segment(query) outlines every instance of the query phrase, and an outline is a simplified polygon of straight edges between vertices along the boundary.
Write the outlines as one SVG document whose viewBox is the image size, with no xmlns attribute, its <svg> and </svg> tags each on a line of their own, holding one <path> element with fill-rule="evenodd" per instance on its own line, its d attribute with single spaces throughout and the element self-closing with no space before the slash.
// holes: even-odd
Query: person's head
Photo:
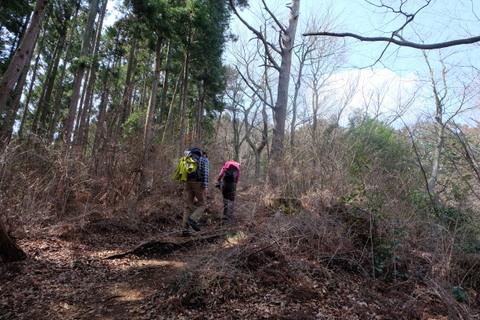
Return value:
<svg viewBox="0 0 480 320">
<path fill-rule="evenodd" d="M 208 153 L 205 151 L 203 151 L 202 155 L 204 158 L 208 158 Z"/>
</svg>

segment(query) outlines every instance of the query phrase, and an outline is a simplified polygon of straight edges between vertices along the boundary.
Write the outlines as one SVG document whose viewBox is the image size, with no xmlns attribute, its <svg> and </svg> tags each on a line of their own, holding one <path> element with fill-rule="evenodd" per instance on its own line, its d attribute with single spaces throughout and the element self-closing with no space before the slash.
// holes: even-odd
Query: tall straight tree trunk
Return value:
<svg viewBox="0 0 480 320">
<path fill-rule="evenodd" d="M 131 111 L 132 94 L 134 89 L 135 85 L 134 81 L 132 80 L 135 73 L 136 67 L 136 52 L 138 41 L 135 37 L 130 47 L 126 77 L 125 86 L 121 102 L 121 122 L 123 123 L 130 117 Z"/>
<path fill-rule="evenodd" d="M 184 149 L 186 142 L 185 138 L 188 134 L 187 129 L 188 128 L 186 124 L 188 94 L 189 78 L 190 51 L 189 49 L 192 39 L 192 30 L 190 24 L 189 29 L 187 36 L 187 44 L 185 48 L 183 68 L 182 77 L 182 83 L 180 101 L 180 136 L 178 141 L 179 145 L 178 151 Z"/>
<path fill-rule="evenodd" d="M 100 102 L 97 119 L 97 125 L 94 139 L 92 149 L 93 172 L 96 176 L 99 171 L 99 167 L 100 157 L 102 146 L 105 139 L 105 129 L 106 111 L 108 102 L 108 98 L 110 94 L 112 81 L 111 80 L 111 74 L 112 73 L 108 72 L 104 80 L 103 90 Z"/>
<path fill-rule="evenodd" d="M 285 129 L 285 125 L 287 113 L 288 95 L 293 50 L 299 14 L 300 0 L 292 0 L 290 10 L 289 25 L 282 36 L 281 63 L 279 73 L 279 79 L 277 93 L 277 99 L 274 110 L 274 127 L 272 141 L 271 157 L 274 162 L 272 168 L 274 169 L 278 167 L 278 166 L 275 162 L 279 161 L 282 156 L 284 147 Z"/>
<path fill-rule="evenodd" d="M 4 121 L 3 125 L 0 131 L 0 141 L 4 141 L 6 145 L 9 141 L 13 132 L 13 129 L 15 121 L 15 116 L 20 108 L 20 102 L 23 89 L 24 85 L 25 85 L 29 67 L 29 65 L 25 65 L 15 89 L 11 99 L 9 103 L 9 108 L 7 108 L 7 112 Z"/>
<path fill-rule="evenodd" d="M 86 85 L 84 89 L 85 93 L 85 99 L 83 108 L 79 118 L 79 122 L 78 139 L 77 144 L 85 151 L 87 147 L 89 120 L 93 101 L 93 94 L 96 77 L 96 72 L 97 70 L 95 62 L 92 64 L 88 70 L 88 74 L 86 79 Z M 94 45 L 91 51 L 91 61 L 94 61 L 99 49 L 99 47 L 104 18 L 106 13 L 107 0 L 103 0 L 102 3 L 99 18 L 97 24 L 95 40 Z"/>
<path fill-rule="evenodd" d="M 142 74 L 142 80 L 141 78 L 139 82 L 143 83 L 143 85 L 141 88 L 139 96 L 140 97 L 138 102 L 136 105 L 136 111 L 137 110 L 143 109 L 146 104 L 147 104 L 149 100 L 148 87 L 148 78 L 152 76 L 149 72 Z M 154 64 L 156 59 L 155 54 L 151 54 L 151 52 L 150 52 L 146 63 L 149 65 Z M 135 106 L 132 106 L 132 111 L 133 113 L 133 108 L 135 108 Z"/>
<path fill-rule="evenodd" d="M 33 89 L 35 82 L 39 65 L 40 55 L 37 55 L 33 69 L 29 87 L 27 95 L 25 102 L 25 105 L 21 120 L 19 129 L 18 133 L 19 137 L 22 137 L 23 135 L 25 124 L 26 119 L 28 114 L 29 114 L 29 106 L 31 98 L 33 94 Z"/>
<path fill-rule="evenodd" d="M 43 92 L 37 110 L 37 112 L 32 125 L 32 131 L 36 132 L 39 128 L 42 134 L 48 134 L 48 129 L 51 125 L 50 121 L 53 121 L 54 107 L 52 103 L 52 97 L 54 88 L 62 53 L 64 50 L 67 31 L 67 24 L 68 18 L 65 22 L 63 27 L 59 35 L 59 39 L 56 44 L 52 61 L 49 66 Z"/>
<path fill-rule="evenodd" d="M 80 115 L 79 119 L 80 119 L 79 123 L 78 138 L 75 139 L 75 143 L 83 150 L 87 149 L 88 135 L 88 127 L 91 110 L 93 102 L 93 93 L 95 84 L 96 76 L 96 67 L 92 66 L 89 70 L 86 85 L 84 106 Z"/>
<path fill-rule="evenodd" d="M 0 115 L 4 114 L 6 109 L 6 105 L 14 89 L 20 78 L 21 73 L 26 65 L 30 63 L 33 52 L 40 30 L 48 0 L 37 0 L 36 5 L 27 30 L 18 47 L 10 63 L 0 81 Z"/>
<path fill-rule="evenodd" d="M 318 133 L 318 112 L 320 107 L 319 102 L 320 101 L 319 96 L 319 88 L 317 79 L 313 79 L 314 86 L 313 84 L 312 103 L 313 116 L 312 123 L 312 140 L 315 145 L 318 141 L 317 142 Z M 314 158 L 314 162 L 316 160 L 315 156 Z"/>
<path fill-rule="evenodd" d="M 202 133 L 203 125 L 203 120 L 205 105 L 205 80 L 201 80 L 197 82 L 198 88 L 198 96 L 197 109 L 195 127 L 194 137 L 193 140 L 196 145 L 198 145 L 201 143 L 203 132 Z"/>
<path fill-rule="evenodd" d="M 11 60 L 13 57 L 17 49 L 20 42 L 24 35 L 29 23 L 29 18 L 28 16 L 23 19 L 23 23 L 21 28 L 19 32 L 15 34 L 15 38 L 12 42 L 9 53 L 8 60 Z M 3 26 L 1 25 L 0 25 L 1 28 Z"/>
<path fill-rule="evenodd" d="M 233 0 L 229 0 L 230 6 L 241 22 L 251 30 L 261 42 L 265 48 L 265 54 L 268 59 L 270 64 L 277 70 L 278 74 L 277 100 L 273 109 L 274 128 L 273 133 L 271 151 L 271 161 L 268 174 L 269 181 L 272 186 L 279 186 L 281 182 L 279 168 L 283 167 L 281 162 L 284 149 L 285 131 L 285 126 L 287 113 L 288 95 L 293 50 L 298 22 L 300 5 L 300 0 L 291 0 L 290 6 L 286 6 L 290 9 L 288 28 L 282 24 L 273 16 L 271 11 L 265 8 L 272 17 L 280 31 L 279 37 L 280 39 L 280 48 L 268 41 L 262 33 L 251 26 L 237 11 Z M 270 52 L 275 51 L 280 53 L 281 62 L 280 66 Z M 262 1 L 264 5 L 266 1 Z"/>
<path fill-rule="evenodd" d="M 165 127 L 162 137 L 162 144 L 164 143 L 168 133 L 172 139 L 174 138 L 175 126 L 173 123 L 173 111 L 175 102 L 177 95 L 179 84 L 181 81 L 182 74 L 179 74 L 175 82 L 175 86 L 173 92 L 171 101 L 169 105 Z"/>
<path fill-rule="evenodd" d="M 123 122 L 121 112 L 117 105 L 111 107 L 111 111 L 107 113 L 106 122 L 106 126 L 108 130 L 106 135 L 108 140 L 113 143 L 117 138 L 121 136 Z M 120 77 L 114 77 L 112 79 L 111 92 L 112 90 L 111 97 L 119 96 L 122 89 L 118 84 L 120 80 Z M 121 70 L 123 67 L 122 63 L 123 61 L 122 57 L 116 55 L 114 65 L 111 70 Z M 115 46 L 114 51 L 118 50 L 120 41 L 117 37 Z M 149 65 L 150 59 L 149 59 L 147 64 Z M 111 74 L 113 75 L 113 71 Z"/>
<path fill-rule="evenodd" d="M 50 142 L 54 139 L 56 128 L 58 124 L 61 111 L 61 102 L 64 90 L 64 81 L 67 69 L 67 64 L 66 60 L 68 59 L 70 51 L 70 43 L 67 48 L 66 53 L 65 60 L 62 66 L 59 79 L 55 89 L 55 93 L 53 102 L 54 108 L 52 118 L 48 131 L 47 138 Z"/>
<path fill-rule="evenodd" d="M 78 12 L 80 8 L 80 2 L 76 2 L 72 20 L 72 25 L 68 34 L 65 40 L 67 43 L 63 59 L 64 60 L 61 69 L 60 75 L 56 85 L 53 100 L 53 110 L 52 119 L 49 126 L 47 136 L 48 141 L 52 142 L 54 138 L 56 129 L 58 124 L 61 111 L 61 102 L 64 91 L 64 81 L 66 73 L 67 61 L 70 61 L 71 55 L 71 49 L 73 41 L 73 34 L 76 29 L 78 20 Z M 59 141 L 62 141 L 62 136 L 59 136 Z"/>
<path fill-rule="evenodd" d="M 163 83 L 161 99 L 160 110 L 159 117 L 162 124 L 166 122 L 166 118 L 167 110 L 166 111 L 167 105 L 167 96 L 169 87 L 170 69 L 169 65 L 170 63 L 172 52 L 172 48 L 171 41 L 169 41 L 167 49 L 167 54 L 165 64 L 166 65 Z M 164 131 L 165 133 L 166 124 L 164 127 Z"/>
<path fill-rule="evenodd" d="M 187 112 L 188 90 L 188 80 L 190 53 L 187 51 L 184 56 L 184 60 L 182 76 L 182 82 L 180 102 L 180 111 L 181 109 L 180 118 L 180 129 L 179 146 L 179 150 L 185 149 L 185 142 L 186 144 L 185 138 L 188 134 L 187 129 L 187 118 L 186 120 Z"/>
<path fill-rule="evenodd" d="M 75 123 L 75 119 L 77 115 L 78 102 L 81 94 L 81 84 L 82 84 L 87 66 L 85 62 L 80 62 L 78 66 L 73 85 L 72 92 L 70 99 L 69 110 L 63 140 L 69 145 L 72 136 Z M 89 15 L 87 22 L 81 49 L 80 59 L 88 57 L 91 49 L 92 35 L 93 28 L 98 10 L 98 0 L 91 0 Z"/>
<path fill-rule="evenodd" d="M 79 128 L 83 111 L 85 107 L 84 104 L 85 104 L 86 92 L 86 88 L 88 84 L 88 79 L 91 67 L 87 68 L 85 68 L 85 73 L 83 82 L 80 86 L 81 90 L 83 88 L 80 93 L 80 100 L 78 104 L 77 113 L 77 115 L 75 119 L 75 123 L 74 128 L 72 131 L 72 139 L 75 144 L 79 138 Z"/>
<path fill-rule="evenodd" d="M 140 181 L 140 191 L 147 191 L 150 183 L 151 172 L 150 171 L 150 155 L 153 154 L 151 151 L 153 132 L 153 122 L 156 103 L 160 78 L 162 55 L 163 38 L 159 36 L 157 40 L 155 63 L 155 69 L 154 73 L 150 99 L 148 106 L 145 124 L 144 132 L 142 156 L 142 166 Z"/>
<path fill-rule="evenodd" d="M 15 86 L 13 93 L 10 98 L 7 102 L 6 112 L 0 134 L 0 141 L 4 141 L 6 145 L 9 141 L 13 132 L 13 128 L 15 123 L 15 117 L 17 113 L 20 108 L 20 102 L 30 66 L 33 54 L 24 66 L 19 78 Z M 28 19 L 25 19 L 25 22 L 22 27 L 22 31 L 17 35 L 18 39 L 15 40 L 15 44 L 12 47 L 10 55 L 12 58 L 16 50 L 17 41 L 22 38 L 28 25 Z M 38 66 L 38 59 L 36 59 L 36 66 Z"/>
<path fill-rule="evenodd" d="M 117 58 L 113 63 L 113 67 L 108 66 L 106 74 L 103 80 L 103 86 L 104 90 L 101 96 L 97 120 L 97 125 L 93 145 L 92 147 L 93 171 L 96 175 L 100 172 L 99 167 L 101 157 L 104 157 L 103 152 L 105 148 L 105 144 L 109 142 L 108 138 L 112 138 L 111 132 L 107 133 L 106 127 L 107 121 L 107 108 L 110 94 L 112 87 L 112 70 L 115 70 L 120 62 Z M 113 128 L 114 123 L 112 119 L 111 125 Z"/>
</svg>

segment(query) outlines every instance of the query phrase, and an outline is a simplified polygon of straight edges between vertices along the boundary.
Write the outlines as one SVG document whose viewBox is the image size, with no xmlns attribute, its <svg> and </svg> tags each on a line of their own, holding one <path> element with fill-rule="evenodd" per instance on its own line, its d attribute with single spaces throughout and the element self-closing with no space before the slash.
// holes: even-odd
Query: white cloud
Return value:
<svg viewBox="0 0 480 320">
<path fill-rule="evenodd" d="M 372 70 L 370 69 L 358 69 L 335 74 L 331 76 L 323 94 L 324 101 L 329 101 L 329 104 L 333 106 L 327 113 L 333 114 L 338 113 L 340 108 L 345 106 L 340 123 L 345 126 L 348 122 L 348 118 L 353 112 L 358 111 L 373 117 L 378 116 L 380 120 L 390 121 L 399 114 L 404 114 L 409 110 L 411 110 L 414 103 L 415 93 L 419 85 L 419 80 L 415 74 L 411 73 L 401 76 L 391 70 L 385 69 Z"/>
</svg>

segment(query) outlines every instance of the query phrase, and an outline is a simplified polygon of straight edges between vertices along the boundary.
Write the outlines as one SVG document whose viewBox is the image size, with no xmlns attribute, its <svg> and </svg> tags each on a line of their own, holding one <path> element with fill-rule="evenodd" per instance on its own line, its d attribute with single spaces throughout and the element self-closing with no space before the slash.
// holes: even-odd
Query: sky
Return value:
<svg viewBox="0 0 480 320">
<path fill-rule="evenodd" d="M 386 48 L 385 43 L 361 42 L 351 38 L 343 38 L 348 49 L 345 58 L 331 77 L 335 85 L 331 90 L 341 100 L 353 80 L 356 84 L 357 89 L 342 120 L 344 125 L 348 120 L 348 113 L 365 107 L 366 100 L 373 95 L 382 96 L 382 110 L 378 111 L 385 115 L 385 120 L 389 121 L 398 111 L 399 103 L 407 104 L 409 97 L 415 96 L 415 100 L 404 115 L 402 120 L 408 123 L 423 118 L 431 118 L 433 111 L 432 94 L 429 71 L 421 50 L 391 45 Z M 307 31 L 349 32 L 371 37 L 376 36 L 388 37 L 405 22 L 405 17 L 389 12 L 384 8 L 374 7 L 380 0 L 301 0 L 299 27 L 297 31 L 297 41 Z M 416 15 L 414 21 L 401 33 L 405 39 L 415 42 L 433 43 L 479 35 L 480 25 L 480 0 L 431 0 L 430 4 Z M 427 51 L 428 57 L 434 71 L 434 78 L 440 82 L 442 66 L 439 62 L 442 58 L 448 71 L 447 84 L 451 98 L 447 100 L 450 110 L 457 110 L 458 106 L 455 102 L 455 91 L 462 95 L 465 87 L 469 87 L 470 103 L 478 106 L 480 99 L 477 91 L 471 88 L 480 87 L 478 83 L 480 64 L 480 44 L 470 44 L 447 49 Z M 263 26 L 265 11 L 260 0 L 249 0 L 250 8 L 240 11 L 241 15 L 256 28 Z M 283 23 L 287 24 L 290 0 L 265 0 L 268 7 Z M 396 9 L 401 1 L 404 9 L 407 13 L 415 13 L 427 0 L 382 0 L 386 4 Z M 248 42 L 252 35 L 237 19 L 232 19 L 231 31 Z M 478 108 L 458 118 L 458 120 L 474 126 L 480 119 Z M 112 24 L 116 19 L 115 5 L 122 0 L 109 0 L 108 9 L 109 14 L 106 25 Z M 229 52 L 230 43 L 225 54 L 225 63 L 230 64 L 236 63 Z"/>
<path fill-rule="evenodd" d="M 429 70 L 421 50 L 391 45 L 386 48 L 385 43 L 361 42 L 351 38 L 345 38 L 348 50 L 345 61 L 341 64 L 332 77 L 339 100 L 345 95 L 342 88 L 346 90 L 353 79 L 357 79 L 357 92 L 349 104 L 349 109 L 343 118 L 343 125 L 348 121 L 348 113 L 358 108 L 365 108 L 366 100 L 374 95 L 382 96 L 382 110 L 376 112 L 384 113 L 386 122 L 398 112 L 399 104 L 410 105 L 409 110 L 404 115 L 402 120 L 411 123 L 423 117 L 430 119 L 434 109 Z M 302 0 L 300 6 L 300 20 L 297 32 L 297 41 L 305 31 L 349 32 L 371 37 L 376 36 L 388 37 L 405 23 L 405 17 L 394 14 L 383 8 L 376 7 L 371 3 L 379 5 L 380 1 L 350 0 Z M 415 15 L 414 21 L 401 33 L 405 39 L 420 43 L 434 43 L 480 35 L 480 0 L 432 0 L 428 6 Z M 480 44 L 471 44 L 447 49 L 427 51 L 427 55 L 434 71 L 433 77 L 440 82 L 442 66 L 439 62 L 442 58 L 448 71 L 446 79 L 450 97 L 447 101 L 447 106 L 452 112 L 458 109 L 459 99 L 455 97 L 465 92 L 464 88 L 470 86 L 468 93 L 473 97 L 469 103 L 478 105 L 479 98 L 472 82 L 477 80 L 480 63 Z M 250 9 L 241 11 L 241 15 L 255 27 L 260 27 L 262 23 L 261 13 L 265 14 L 261 0 L 250 0 Z M 285 6 L 291 2 L 287 0 L 266 0 L 266 4 L 281 22 L 287 23 L 289 10 Z M 413 13 L 425 4 L 425 0 L 403 0 L 405 12 Z M 475 112 L 466 112 L 463 117 L 458 117 L 458 121 L 473 125 L 480 120 L 478 108 Z M 234 20 L 232 30 L 241 37 L 253 37 L 240 22 Z M 386 0 L 382 2 L 394 8 L 401 2 L 397 0 Z M 316 27 L 309 31 L 305 21 L 315 21 Z M 408 98 L 416 95 L 413 104 Z M 342 80 L 346 85 L 341 85 Z"/>
</svg>

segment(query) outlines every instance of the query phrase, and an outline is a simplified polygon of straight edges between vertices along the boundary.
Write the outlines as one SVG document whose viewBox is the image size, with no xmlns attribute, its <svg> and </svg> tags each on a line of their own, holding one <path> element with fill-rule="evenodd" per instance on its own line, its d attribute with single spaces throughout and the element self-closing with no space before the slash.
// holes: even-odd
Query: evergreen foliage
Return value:
<svg viewBox="0 0 480 320">
<path fill-rule="evenodd" d="M 393 171 L 404 172 L 409 168 L 411 153 L 408 142 L 401 138 L 393 129 L 383 122 L 371 118 L 367 118 L 360 121 L 357 119 L 353 119 L 346 134 L 346 141 L 350 146 L 351 151 L 352 149 L 353 162 L 351 170 L 358 173 L 364 167 L 375 164 L 376 169 L 392 173 Z"/>
<path fill-rule="evenodd" d="M 0 8 L 0 74 L 3 74 L 10 61 L 23 33 L 25 30 L 26 23 L 29 15 L 32 10 L 32 0 L 16 0 L 14 1 L 2 1 Z"/>
</svg>

